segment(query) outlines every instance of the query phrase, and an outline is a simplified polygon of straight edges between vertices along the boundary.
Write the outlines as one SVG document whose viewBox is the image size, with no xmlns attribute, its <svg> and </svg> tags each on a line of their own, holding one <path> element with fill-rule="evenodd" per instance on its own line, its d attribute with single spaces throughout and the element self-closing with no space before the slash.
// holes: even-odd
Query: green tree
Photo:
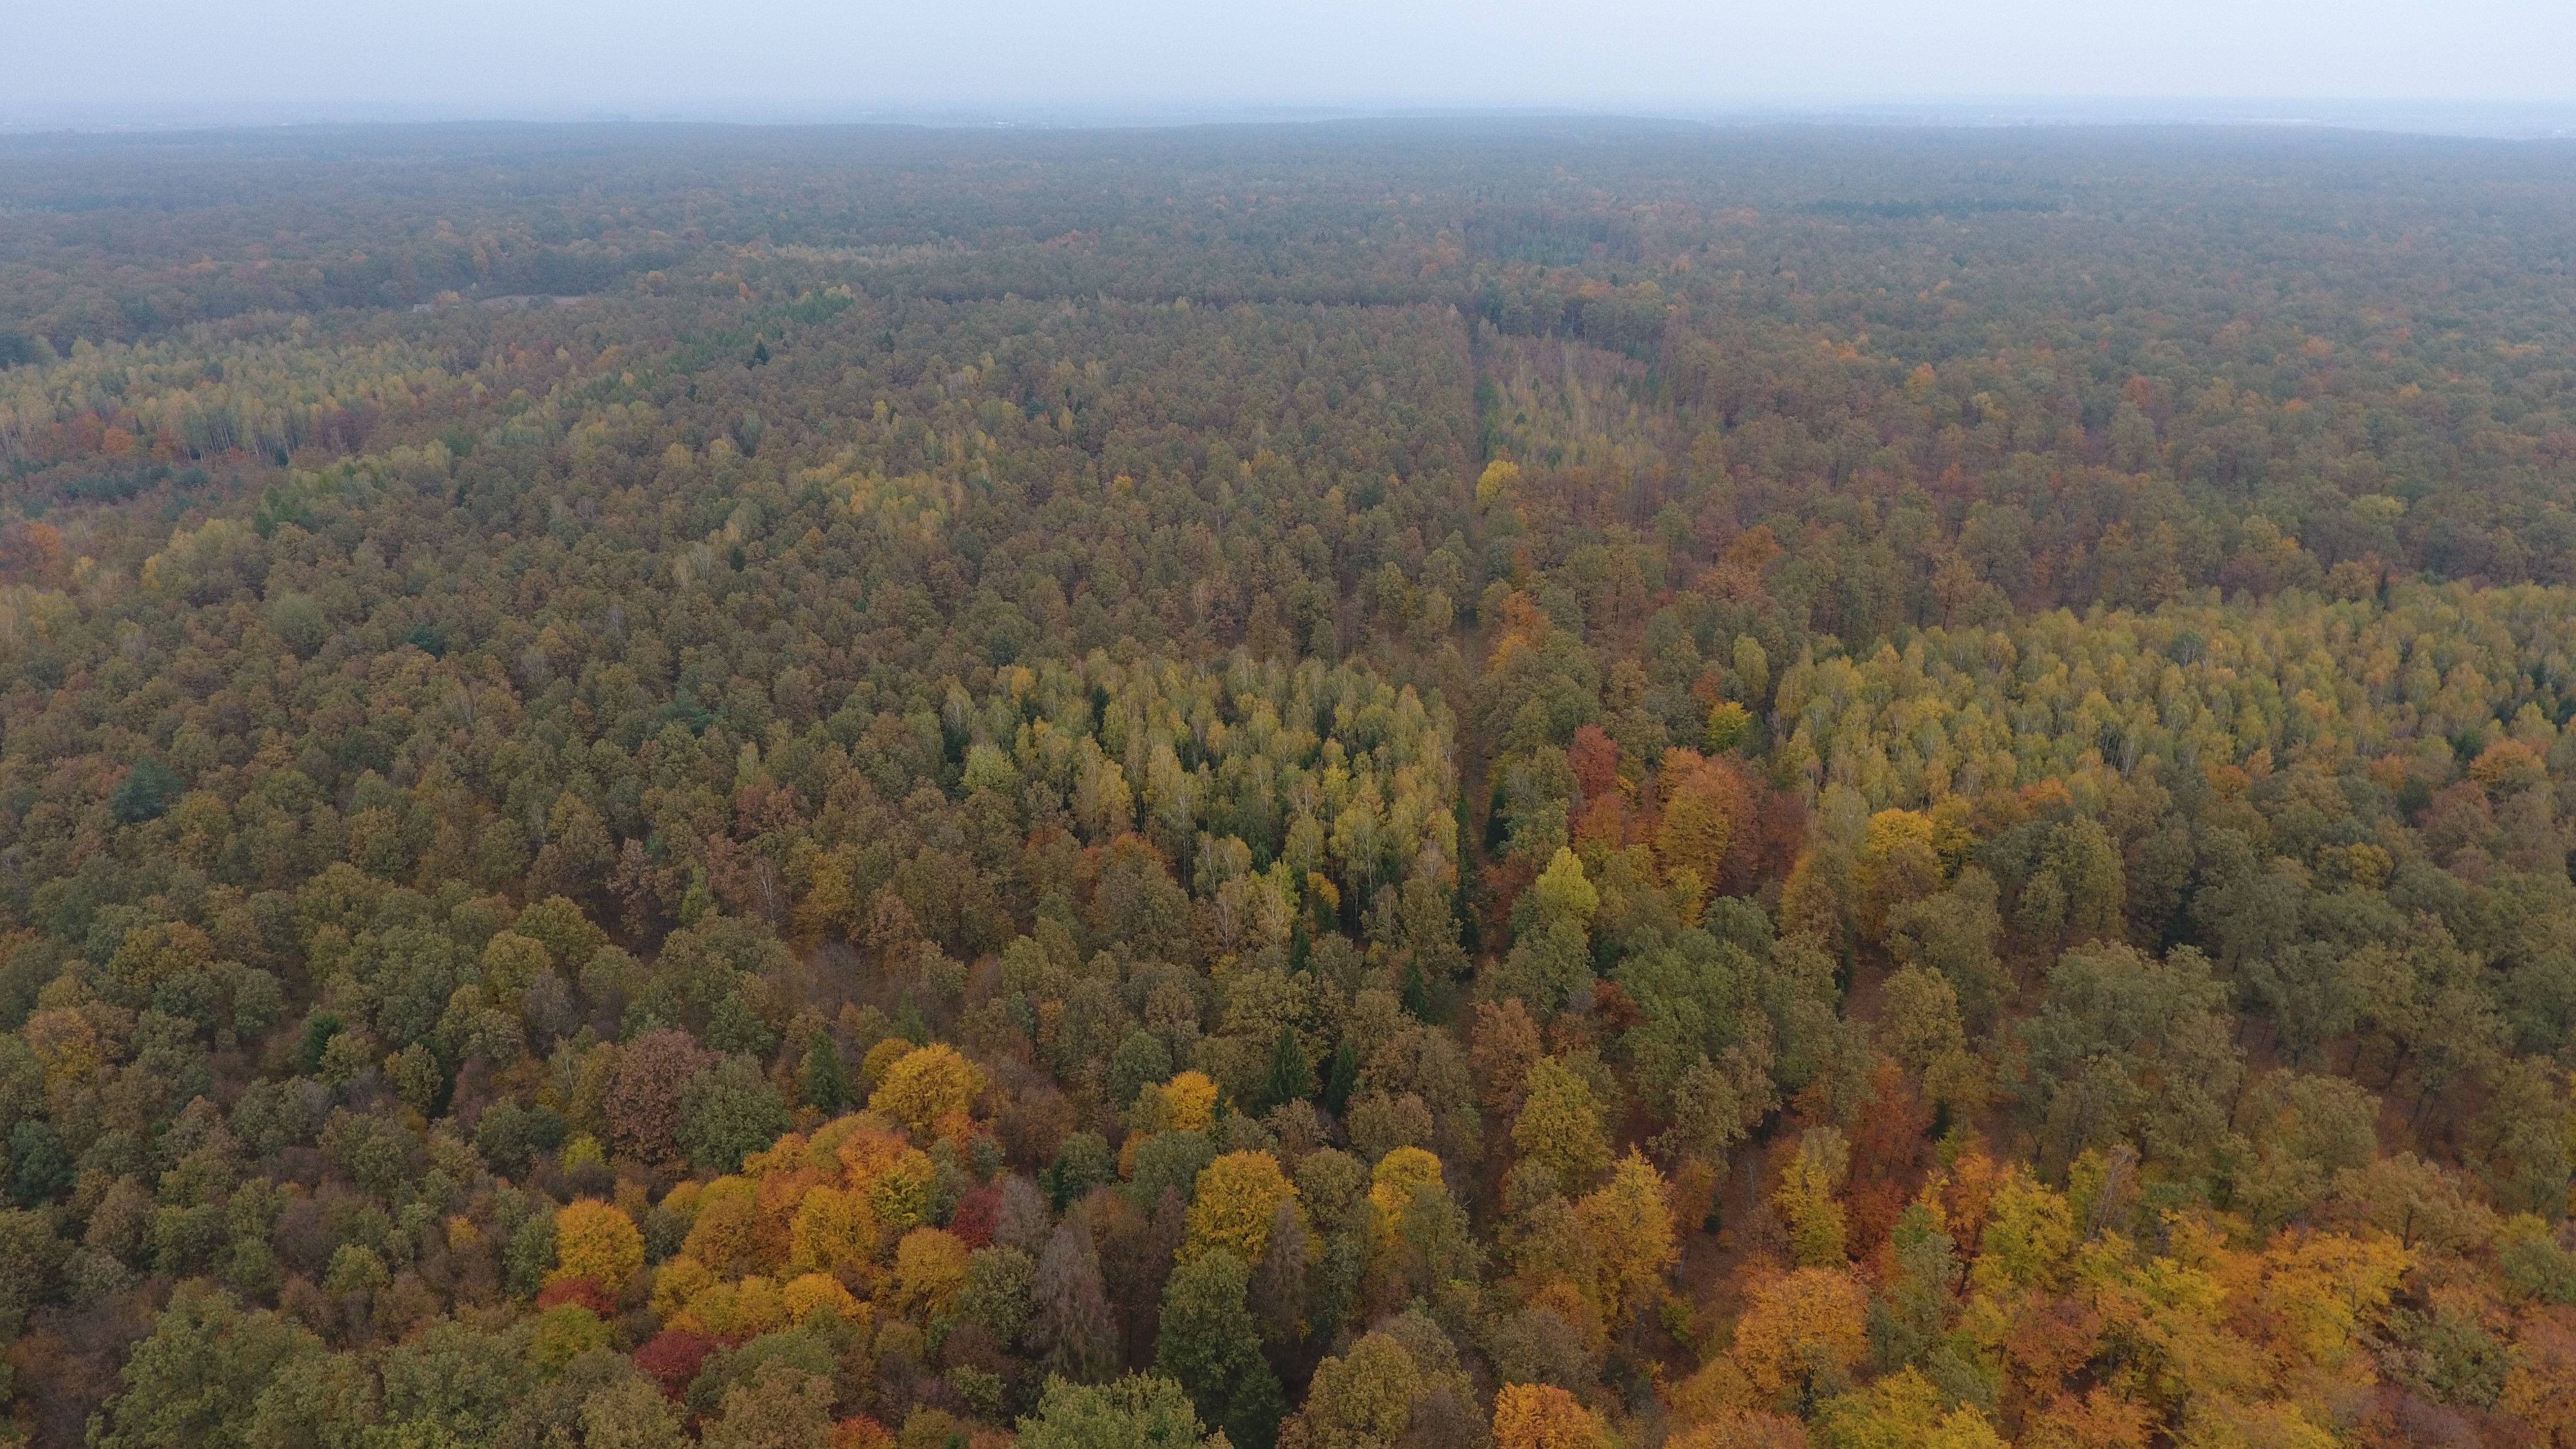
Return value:
<svg viewBox="0 0 2576 1449">
<path fill-rule="evenodd" d="M 227 1291 L 194 1279 L 181 1284 L 122 1369 L 123 1393 L 111 1401 L 98 1443 L 111 1449 L 173 1449 L 201 1444 L 228 1449 L 249 1445 L 260 1397 L 281 1374 L 303 1359 L 322 1357 L 323 1345 L 304 1329 L 263 1310 L 243 1311 Z"/>
<path fill-rule="evenodd" d="M 528 1350 L 528 1326 L 524 1322 L 493 1332 L 480 1331 L 452 1321 L 435 1322 L 418 1338 L 389 1350 L 382 1364 L 384 1423 L 391 1430 L 426 1437 L 445 1435 L 461 1443 L 490 1442 L 499 1436 L 533 1386 L 537 1364 Z"/>
<path fill-rule="evenodd" d="M 2183 946 L 2156 960 L 2123 943 L 2099 943 L 2066 951 L 2050 972 L 2039 1012 L 2021 1025 L 2046 1151 L 2061 1163 L 2085 1147 L 2129 1139 L 2152 1161 L 2194 1164 L 2218 1146 L 2227 1126 L 2227 1107 L 2242 1071 L 2232 1019 L 2225 1013 L 2225 992 L 2201 952 Z"/>
<path fill-rule="evenodd" d="M 813 1449 L 828 1442 L 835 1391 L 832 1378 L 781 1362 L 770 1362 L 725 1390 L 720 1414 L 707 1426 L 701 1442 L 708 1449 Z"/>
<path fill-rule="evenodd" d="M 701 1171 L 723 1173 L 737 1170 L 746 1154 L 766 1147 L 793 1125 L 779 1094 L 748 1056 L 728 1056 L 713 1068 L 691 1079 L 681 1094 L 677 1143 Z"/>
<path fill-rule="evenodd" d="M 1291 1026 L 1281 1025 L 1263 1081 L 1262 1099 L 1265 1107 L 1308 1098 L 1315 1090 L 1313 1065 L 1297 1031 Z"/>
<path fill-rule="evenodd" d="M 1230 1442 L 1269 1449 L 1286 1406 L 1277 1378 L 1262 1355 L 1260 1333 L 1248 1306 L 1249 1269 L 1241 1258 L 1221 1249 L 1202 1254 L 1176 1267 L 1165 1285 L 1155 1367 L 1179 1382 L 1203 1417 L 1218 1424 Z"/>
<path fill-rule="evenodd" d="M 1161 1374 L 1131 1374 L 1107 1384 L 1086 1384 L 1051 1377 L 1032 1415 L 1019 1421 L 1017 1443 L 1029 1449 L 1197 1449 L 1214 1441 L 1204 1434 L 1189 1394 L 1177 1381 Z"/>
<path fill-rule="evenodd" d="M 838 1048 L 829 1032 L 816 1031 L 809 1043 L 799 1073 L 799 1092 L 805 1104 L 828 1114 L 841 1112 L 853 1104 L 854 1099 L 849 1078 Z"/>
<path fill-rule="evenodd" d="M 584 1449 L 684 1449 L 688 1442 L 679 1415 L 668 1396 L 642 1375 L 631 1372 L 592 1392 L 582 1403 L 579 1418 Z"/>
</svg>

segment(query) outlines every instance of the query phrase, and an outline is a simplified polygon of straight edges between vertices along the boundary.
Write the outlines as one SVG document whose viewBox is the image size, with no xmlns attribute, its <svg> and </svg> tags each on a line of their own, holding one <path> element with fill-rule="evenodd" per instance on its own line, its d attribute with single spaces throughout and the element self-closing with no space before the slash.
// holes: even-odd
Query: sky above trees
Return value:
<svg viewBox="0 0 2576 1449">
<path fill-rule="evenodd" d="M 44 0 L 16 8 L 0 72 L 0 123 L 149 121 L 174 105 L 250 106 L 240 119 L 633 115 L 845 119 L 864 114 L 1144 115 L 1172 106 L 1208 113 L 1254 107 L 1572 107 L 1672 113 L 1764 104 L 1938 99 L 2210 97 L 2518 102 L 2576 100 L 2576 80 L 2559 61 L 2576 50 L 2576 11 L 2539 0 L 2463 0 L 2436 7 L 2399 0 L 2182 0 L 2155 6 L 2060 6 L 2041 0 L 1827 0 L 1794 6 L 1763 0 L 1601 0 L 1573 18 L 1540 0 L 1322 0 L 1313 4 L 1213 6 L 1178 0 L 990 0 L 971 6 L 771 0 L 716 7 L 699 0 L 466 0 L 438 7 L 345 7 L 322 0 L 115 0 L 105 7 Z M 103 21 L 120 37 L 112 51 L 95 44 Z"/>
</svg>

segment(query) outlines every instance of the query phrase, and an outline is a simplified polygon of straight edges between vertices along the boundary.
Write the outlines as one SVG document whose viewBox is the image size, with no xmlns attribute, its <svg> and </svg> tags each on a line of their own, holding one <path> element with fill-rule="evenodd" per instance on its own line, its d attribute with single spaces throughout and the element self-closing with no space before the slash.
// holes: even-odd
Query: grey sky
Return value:
<svg viewBox="0 0 2576 1449">
<path fill-rule="evenodd" d="M 897 113 L 930 107 L 1148 109 L 1159 106 L 1569 106 L 1690 111 L 1769 103 L 1989 97 L 2241 97 L 2576 102 L 2576 2 L 2552 0 L 1580 0 L 1310 0 L 1290 4 L 1191 0 L 149 0 L 8 0 L 0 5 L 0 116 L 219 104 L 290 113 L 313 107 L 458 115 Z"/>
</svg>

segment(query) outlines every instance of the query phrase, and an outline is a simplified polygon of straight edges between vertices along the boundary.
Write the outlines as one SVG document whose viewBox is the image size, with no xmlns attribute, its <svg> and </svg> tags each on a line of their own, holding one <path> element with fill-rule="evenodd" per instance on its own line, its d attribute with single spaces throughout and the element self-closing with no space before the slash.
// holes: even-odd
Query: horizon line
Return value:
<svg viewBox="0 0 2576 1449">
<path fill-rule="evenodd" d="M 2152 127 L 2322 129 L 2489 139 L 2576 139 L 2576 99 L 2531 99 L 2000 95 L 1992 96 L 1748 98 L 1725 101 L 1588 101 L 1485 103 L 1470 101 L 1112 101 L 1083 98 L 997 102 L 964 98 L 862 104 L 847 100 L 608 99 L 551 104 L 377 100 L 39 102 L 0 109 L 0 137 L 333 129 L 426 129 L 444 126 L 819 128 L 875 125 L 925 129 L 1128 130 L 1238 125 L 1291 125 L 1354 121 L 1577 120 L 1729 126 L 1798 125 L 1941 129 Z"/>
</svg>

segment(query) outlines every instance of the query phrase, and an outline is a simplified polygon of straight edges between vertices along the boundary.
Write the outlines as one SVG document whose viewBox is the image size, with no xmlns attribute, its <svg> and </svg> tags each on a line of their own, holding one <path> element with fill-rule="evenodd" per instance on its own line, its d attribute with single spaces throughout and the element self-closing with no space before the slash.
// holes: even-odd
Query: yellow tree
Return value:
<svg viewBox="0 0 2576 1449">
<path fill-rule="evenodd" d="M 1167 1132 L 1202 1131 L 1212 1124 L 1220 1092 L 1215 1082 L 1202 1072 L 1191 1070 L 1180 1072 L 1165 1083 L 1144 1085 L 1127 1113 L 1131 1144 L 1141 1145 L 1141 1139 Z"/>
<path fill-rule="evenodd" d="M 1604 1449 L 1609 1439 L 1599 1419 L 1562 1387 L 1537 1384 L 1507 1384 L 1497 1393 L 1492 1426 L 1496 1449 Z"/>
<path fill-rule="evenodd" d="M 1920 1372 L 1909 1367 L 1863 1389 L 1841 1395 L 1826 1404 L 1817 1417 L 1823 1441 L 1850 1449 L 1897 1449 L 2005 1449 L 2005 1442 L 1977 1409 L 1966 1404 L 1944 1411 L 1940 1390 Z"/>
<path fill-rule="evenodd" d="M 2296 1231 L 2282 1234 L 2264 1254 L 2261 1298 L 2265 1308 L 2280 1316 L 2288 1338 L 2309 1361 L 2330 1372 L 2341 1371 L 2353 1357 L 2357 1339 L 2374 1328 L 2413 1257 L 2393 1240 L 2374 1233 L 2366 1237 Z"/>
<path fill-rule="evenodd" d="M 861 1310 L 857 1300 L 835 1277 L 810 1271 L 783 1284 L 779 1293 L 790 1322 L 801 1322 L 815 1313 L 827 1309 L 845 1319 L 857 1319 Z"/>
<path fill-rule="evenodd" d="M 881 1235 L 878 1221 L 865 1192 L 822 1186 L 805 1192 L 790 1223 L 790 1267 L 802 1271 L 832 1272 L 866 1263 L 874 1256 Z"/>
<path fill-rule="evenodd" d="M 1633 1150 L 1614 1167 L 1609 1181 L 1577 1203 L 1577 1214 L 1595 1250 L 1602 1302 L 1613 1322 L 1623 1322 L 1658 1288 L 1664 1274 L 1678 1256 L 1662 1178 L 1643 1156 Z"/>
<path fill-rule="evenodd" d="M 969 1251 L 961 1239 L 942 1229 L 923 1227 L 908 1232 L 898 1245 L 895 1264 L 896 1286 L 905 1307 L 931 1317 L 949 1311 L 966 1285 L 970 1270 Z"/>
<path fill-rule="evenodd" d="M 1654 837 L 1655 858 L 1668 874 L 1688 870 L 1704 889 L 1718 882 L 1726 853 L 1735 838 L 1746 791 L 1729 768 L 1705 760 L 1692 750 L 1667 750 L 1657 784 L 1662 806 Z"/>
<path fill-rule="evenodd" d="M 1194 1199 L 1187 1213 L 1187 1236 L 1180 1252 L 1184 1262 L 1221 1248 L 1251 1265 L 1262 1261 L 1278 1206 L 1295 1203 L 1299 1194 L 1268 1151 L 1244 1151 L 1221 1155 L 1198 1175 Z"/>
<path fill-rule="evenodd" d="M 963 1137 L 968 1130 L 972 1108 L 985 1087 L 982 1069 L 943 1043 L 913 1049 L 889 1065 L 870 1100 L 870 1108 L 903 1124 L 917 1136 Z"/>
<path fill-rule="evenodd" d="M 2014 1166 L 1996 1187 L 1979 1242 L 1979 1255 L 1972 1269 L 1972 1282 L 1979 1291 L 1995 1294 L 2054 1285 L 2075 1242 L 2072 1212 L 2064 1196 L 2036 1181 L 2026 1171 Z"/>
<path fill-rule="evenodd" d="M 1868 1348 L 1866 1317 L 1869 1294 L 1846 1268 L 1807 1267 L 1759 1285 L 1748 1296 L 1748 1305 L 1737 1325 L 1733 1357 L 1760 1393 L 1773 1398 L 1804 1383 L 1809 1373 L 1822 1368 L 1845 1369 L 1857 1361 Z"/>
<path fill-rule="evenodd" d="M 557 1266 L 548 1281 L 591 1279 L 616 1292 L 645 1262 L 642 1236 L 626 1213 L 609 1204 L 595 1199 L 580 1199 L 562 1209 L 556 1216 Z"/>
<path fill-rule="evenodd" d="M 1390 1241 L 1397 1236 L 1407 1210 L 1421 1190 L 1445 1185 L 1439 1158 L 1424 1149 L 1407 1146 L 1391 1150 L 1373 1169 L 1369 1199 L 1378 1216 L 1380 1228 Z"/>
<path fill-rule="evenodd" d="M 1804 1134 L 1795 1153 L 1784 1167 L 1772 1202 L 1788 1222 L 1794 1254 L 1803 1267 L 1834 1267 L 1846 1261 L 1844 1208 L 1835 1198 L 1848 1167 L 1848 1147 L 1840 1132 L 1830 1127 L 1817 1127 Z"/>
</svg>

